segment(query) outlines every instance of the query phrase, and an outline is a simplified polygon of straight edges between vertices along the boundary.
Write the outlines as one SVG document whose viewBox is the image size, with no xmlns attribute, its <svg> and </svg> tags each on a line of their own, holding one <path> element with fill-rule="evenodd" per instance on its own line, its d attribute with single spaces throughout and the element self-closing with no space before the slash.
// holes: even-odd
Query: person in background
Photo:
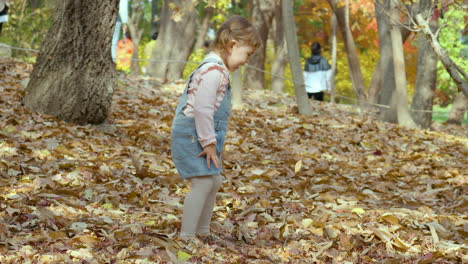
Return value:
<svg viewBox="0 0 468 264">
<path fill-rule="evenodd" d="M 9 9 L 8 5 L 8 1 L 6 0 L 0 0 L 0 35 L 1 35 L 3 24 L 4 23 L 8 22 L 8 9 Z"/>
<path fill-rule="evenodd" d="M 312 56 L 306 59 L 304 70 L 304 78 L 305 88 L 309 98 L 313 98 L 319 101 L 323 101 L 324 97 L 324 91 L 330 90 L 331 66 L 325 58 L 321 56 L 321 46 L 318 42 L 314 42 L 311 46 L 311 50 Z"/>
<path fill-rule="evenodd" d="M 118 15 L 118 16 L 112 40 L 111 53 L 112 59 L 115 63 L 116 61 L 116 51 L 118 42 L 120 37 L 121 29 L 122 29 L 124 37 L 127 31 L 127 27 L 129 18 L 129 11 L 128 13 L 129 1 L 127 0 L 120 0 Z"/>
</svg>

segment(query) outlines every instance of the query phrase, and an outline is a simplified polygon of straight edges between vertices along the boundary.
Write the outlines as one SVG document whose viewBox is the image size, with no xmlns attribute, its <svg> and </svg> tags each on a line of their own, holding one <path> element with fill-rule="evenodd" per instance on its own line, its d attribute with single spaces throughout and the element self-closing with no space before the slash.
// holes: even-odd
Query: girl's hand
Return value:
<svg viewBox="0 0 468 264">
<path fill-rule="evenodd" d="M 216 150 L 216 146 L 214 143 L 206 146 L 205 145 L 203 152 L 202 152 L 197 156 L 200 157 L 206 155 L 207 163 L 207 167 L 210 168 L 210 164 L 212 160 L 216 168 L 219 168 L 219 160 L 217 156 Z"/>
</svg>

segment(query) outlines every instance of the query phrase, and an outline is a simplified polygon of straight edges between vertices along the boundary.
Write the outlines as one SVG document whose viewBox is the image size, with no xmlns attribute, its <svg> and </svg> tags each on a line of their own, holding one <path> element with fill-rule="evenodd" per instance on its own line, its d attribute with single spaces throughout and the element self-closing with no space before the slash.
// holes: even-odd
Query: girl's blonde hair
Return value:
<svg viewBox="0 0 468 264">
<path fill-rule="evenodd" d="M 215 39 L 211 45 L 212 49 L 224 51 L 232 40 L 248 45 L 256 49 L 260 46 L 262 42 L 259 33 L 247 19 L 241 16 L 236 16 L 231 17 L 220 26 L 216 34 Z"/>
</svg>

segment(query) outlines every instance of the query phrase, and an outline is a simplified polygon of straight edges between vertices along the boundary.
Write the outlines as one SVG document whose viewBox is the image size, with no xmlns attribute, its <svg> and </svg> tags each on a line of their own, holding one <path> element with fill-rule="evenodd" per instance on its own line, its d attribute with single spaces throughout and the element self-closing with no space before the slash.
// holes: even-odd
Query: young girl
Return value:
<svg viewBox="0 0 468 264">
<path fill-rule="evenodd" d="M 192 189 L 185 198 L 184 205 L 180 238 L 186 240 L 195 238 L 197 235 L 205 237 L 210 236 L 210 224 L 217 192 L 222 182 L 222 166 L 221 153 L 223 148 L 231 107 L 231 97 L 229 73 L 234 71 L 247 62 L 261 42 L 258 33 L 248 20 L 239 16 L 234 16 L 221 25 L 212 44 L 213 51 L 207 55 L 195 71 L 191 74 L 177 107 L 171 133 L 171 148 L 173 161 L 182 179 L 191 179 Z"/>
</svg>

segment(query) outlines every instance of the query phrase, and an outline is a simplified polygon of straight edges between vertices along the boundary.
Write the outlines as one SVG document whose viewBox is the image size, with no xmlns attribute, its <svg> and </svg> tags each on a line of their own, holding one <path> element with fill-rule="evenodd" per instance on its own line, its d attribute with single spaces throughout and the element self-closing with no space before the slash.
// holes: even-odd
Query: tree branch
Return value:
<svg viewBox="0 0 468 264">
<path fill-rule="evenodd" d="M 415 17 L 420 29 L 429 39 L 432 47 L 439 58 L 443 64 L 449 74 L 456 84 L 459 89 L 468 97 L 468 89 L 467 74 L 449 58 L 444 49 L 440 45 L 434 34 L 431 31 L 428 24 L 423 18 L 421 14 L 417 14 Z"/>
</svg>

